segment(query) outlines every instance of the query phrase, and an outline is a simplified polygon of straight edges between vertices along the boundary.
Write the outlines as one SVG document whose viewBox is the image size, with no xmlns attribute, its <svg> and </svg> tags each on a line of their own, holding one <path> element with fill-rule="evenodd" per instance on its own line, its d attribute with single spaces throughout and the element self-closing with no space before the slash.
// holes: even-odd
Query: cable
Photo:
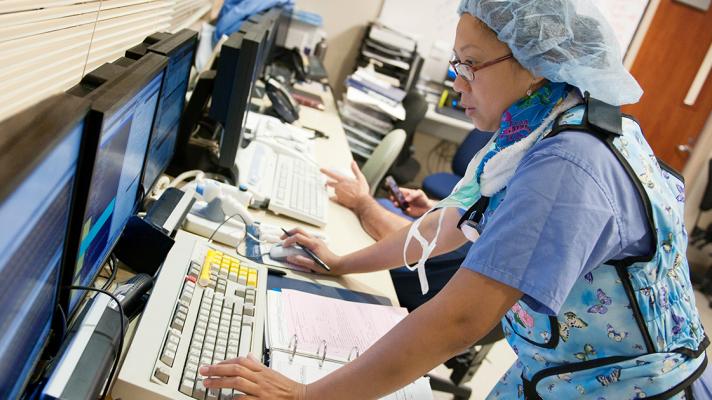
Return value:
<svg viewBox="0 0 712 400">
<path fill-rule="evenodd" d="M 181 173 L 174 179 L 170 183 L 167 187 L 177 187 L 177 185 L 190 178 L 201 179 L 206 174 L 201 170 L 192 170 Z"/>
<path fill-rule="evenodd" d="M 61 316 L 62 320 L 63 327 L 62 338 L 64 338 L 67 330 L 68 328 L 68 323 L 66 314 L 61 306 L 62 305 L 57 304 L 57 308 Z"/>
<path fill-rule="evenodd" d="M 247 230 L 248 225 L 243 216 L 237 213 L 231 215 L 224 221 L 217 226 L 208 239 L 208 242 L 211 243 L 215 234 L 216 234 L 223 225 L 233 218 L 237 216 L 241 219 L 245 227 L 245 233 L 235 246 L 235 250 L 236 254 L 242 257 L 250 259 L 250 257 L 240 253 L 238 249 L 246 236 L 248 236 L 259 243 L 264 243 L 261 240 L 250 234 Z M 260 257 L 263 255 L 260 250 Z"/>
<path fill-rule="evenodd" d="M 110 296 L 117 304 L 120 315 L 120 322 L 121 334 L 119 340 L 118 353 L 116 351 L 114 363 L 107 379 L 106 383 L 101 399 L 107 398 L 108 392 L 112 381 L 118 367 L 121 352 L 123 348 L 125 331 L 124 322 L 125 315 L 121 303 L 115 295 L 105 290 L 90 287 L 80 286 L 69 286 L 69 290 L 76 290 L 95 291 Z"/>
<path fill-rule="evenodd" d="M 85 76 L 86 69 L 91 51 L 92 46 L 95 33 L 98 22 L 100 12 L 103 4 L 103 0 L 100 0 L 99 5 L 94 23 L 90 40 L 90 43 L 88 47 L 84 65 L 82 71 L 81 76 Z"/>
<path fill-rule="evenodd" d="M 118 260 L 116 256 L 112 253 L 110 256 L 108 264 L 111 266 L 111 273 L 104 284 L 101 288 L 103 290 L 108 290 L 108 289 L 111 285 L 116 277 L 118 269 Z"/>
</svg>

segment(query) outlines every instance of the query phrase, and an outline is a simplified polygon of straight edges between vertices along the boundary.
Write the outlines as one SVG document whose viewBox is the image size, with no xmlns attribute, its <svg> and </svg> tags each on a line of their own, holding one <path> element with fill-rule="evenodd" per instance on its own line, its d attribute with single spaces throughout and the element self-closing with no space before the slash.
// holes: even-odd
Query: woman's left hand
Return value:
<svg viewBox="0 0 712 400">
<path fill-rule="evenodd" d="M 207 377 L 204 381 L 204 386 L 209 389 L 231 388 L 246 394 L 242 396 L 235 396 L 236 399 L 265 399 L 288 400 L 306 400 L 306 386 L 296 382 L 265 366 L 249 353 L 248 357 L 240 357 L 209 366 L 204 366 L 199 369 L 200 374 Z"/>
</svg>

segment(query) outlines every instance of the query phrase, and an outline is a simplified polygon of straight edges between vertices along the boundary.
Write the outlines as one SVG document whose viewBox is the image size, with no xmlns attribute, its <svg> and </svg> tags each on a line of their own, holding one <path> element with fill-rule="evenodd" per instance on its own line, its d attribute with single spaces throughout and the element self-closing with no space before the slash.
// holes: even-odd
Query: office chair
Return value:
<svg viewBox="0 0 712 400">
<path fill-rule="evenodd" d="M 369 158 L 362 167 L 362 171 L 370 187 L 371 195 L 373 195 L 378 188 L 380 183 L 398 156 L 402 149 L 406 139 L 406 133 L 401 129 L 395 129 L 386 135 L 375 149 Z"/>
<path fill-rule="evenodd" d="M 436 173 L 428 176 L 423 180 L 422 189 L 429 197 L 437 199 L 443 199 L 449 195 L 454 187 L 465 174 L 469 163 L 478 151 L 488 143 L 493 134 L 489 132 L 484 132 L 474 128 L 468 135 L 463 142 L 458 148 L 454 156 L 451 164 L 453 173 L 443 172 Z"/>
<path fill-rule="evenodd" d="M 398 184 L 402 185 L 412 181 L 419 172 L 421 167 L 417 160 L 413 156 L 413 152 L 412 147 L 415 133 L 418 126 L 425 116 L 427 109 L 427 103 L 423 95 L 415 91 L 410 91 L 404 98 L 402 102 L 404 108 L 406 112 L 406 116 L 405 120 L 396 122 L 393 128 L 405 130 L 406 136 L 405 143 L 393 166 L 389 172 L 394 178 Z"/>
</svg>

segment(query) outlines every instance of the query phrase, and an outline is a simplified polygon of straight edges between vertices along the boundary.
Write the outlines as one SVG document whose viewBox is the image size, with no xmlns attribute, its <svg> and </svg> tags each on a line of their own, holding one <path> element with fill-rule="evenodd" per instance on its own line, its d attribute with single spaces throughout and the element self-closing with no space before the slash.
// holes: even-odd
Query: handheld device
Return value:
<svg viewBox="0 0 712 400">
<path fill-rule="evenodd" d="M 147 301 L 147 296 L 145 296 L 153 286 L 153 280 L 151 276 L 144 273 L 140 273 L 124 282 L 120 283 L 113 293 L 121 301 L 122 307 L 126 317 L 131 320 L 141 312 Z"/>
<path fill-rule="evenodd" d="M 392 176 L 388 175 L 385 179 L 385 185 L 390 194 L 394 197 L 397 203 L 399 208 L 404 211 L 409 207 L 409 203 L 406 201 L 405 197 Z"/>
</svg>

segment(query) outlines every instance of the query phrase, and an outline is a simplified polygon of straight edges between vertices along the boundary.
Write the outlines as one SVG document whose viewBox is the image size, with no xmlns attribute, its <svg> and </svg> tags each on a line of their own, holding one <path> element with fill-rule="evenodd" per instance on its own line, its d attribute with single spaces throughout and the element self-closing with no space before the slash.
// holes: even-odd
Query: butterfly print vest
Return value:
<svg viewBox="0 0 712 400">
<path fill-rule="evenodd" d="M 683 224 L 684 190 L 682 179 L 656 159 L 636 122 L 629 117 L 621 118 L 620 110 L 587 97 L 586 102 L 563 113 L 553 124 L 546 137 L 551 137 L 563 131 L 580 131 L 595 135 L 605 142 L 631 177 L 645 205 L 656 246 L 653 254 L 604 263 L 578 279 L 563 305 L 559 315 L 551 316 L 536 312 L 520 299 L 506 314 L 502 321 L 506 339 L 518 356 L 517 360 L 492 391 L 487 399 L 637 399 L 641 398 L 678 399 L 689 398 L 689 386 L 703 371 L 707 362 L 704 350 L 709 343 L 702 327 L 695 303 L 686 257 L 687 235 Z M 485 211 L 478 217 L 481 230 L 486 228 L 486 222 L 505 196 L 505 189 L 487 201 Z"/>
</svg>

